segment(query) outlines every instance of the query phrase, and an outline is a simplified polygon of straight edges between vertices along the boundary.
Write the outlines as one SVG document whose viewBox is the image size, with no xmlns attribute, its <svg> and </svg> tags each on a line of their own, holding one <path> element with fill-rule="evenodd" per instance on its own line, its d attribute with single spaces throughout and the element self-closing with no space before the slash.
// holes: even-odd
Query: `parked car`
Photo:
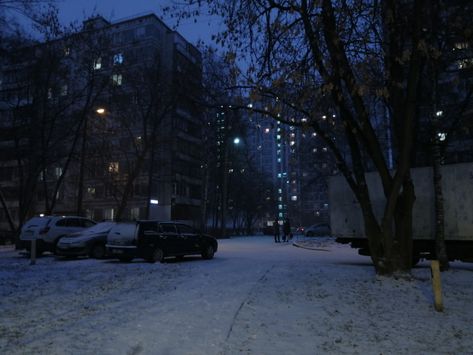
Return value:
<svg viewBox="0 0 473 355">
<path fill-rule="evenodd" d="M 108 236 L 106 248 L 109 255 L 117 258 L 121 261 L 126 262 L 138 257 L 143 258 L 151 262 L 163 262 L 164 258 L 169 256 L 182 257 L 186 255 L 200 255 L 205 259 L 212 259 L 218 248 L 218 243 L 214 237 L 200 233 L 189 226 L 181 223 L 152 221 L 138 221 L 135 223 L 122 223 L 118 224 L 112 228 Z"/>
<path fill-rule="evenodd" d="M 107 236 L 111 229 L 116 224 L 113 222 L 102 222 L 81 231 L 62 237 L 57 244 L 56 249 L 56 255 L 63 256 L 87 256 L 98 259 L 104 258 L 106 254 L 106 248 Z"/>
<path fill-rule="evenodd" d="M 39 217 L 34 217 L 25 223 L 21 230 L 20 237 L 21 247 L 30 251 L 32 239 L 36 239 L 36 251 L 37 255 L 41 255 L 45 251 L 55 252 L 57 242 L 64 236 L 72 233 L 77 232 L 95 225 L 97 223 L 87 218 L 76 216 L 43 216 Z"/>
<path fill-rule="evenodd" d="M 320 223 L 322 224 L 315 224 L 311 226 L 304 229 L 303 231 L 304 235 L 308 237 L 319 236 L 329 236 L 331 233 L 330 227 L 329 225 L 325 223 Z"/>
</svg>

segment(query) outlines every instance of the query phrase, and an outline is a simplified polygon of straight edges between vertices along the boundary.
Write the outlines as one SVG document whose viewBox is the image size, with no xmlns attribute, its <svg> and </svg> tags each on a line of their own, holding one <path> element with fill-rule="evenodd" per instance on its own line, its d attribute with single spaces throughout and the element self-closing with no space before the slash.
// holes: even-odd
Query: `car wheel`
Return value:
<svg viewBox="0 0 473 355">
<path fill-rule="evenodd" d="M 134 259 L 131 257 L 125 256 L 122 256 L 118 257 L 119 261 L 122 262 L 130 262 Z"/>
<path fill-rule="evenodd" d="M 215 251 L 213 247 L 210 245 L 208 245 L 204 250 L 202 253 L 202 258 L 206 259 L 208 260 L 213 258 L 214 256 Z"/>
<path fill-rule="evenodd" d="M 100 259 L 104 258 L 106 253 L 106 250 L 104 245 L 102 244 L 96 244 L 94 245 L 93 245 L 90 251 L 89 255 L 91 258 Z"/>
<path fill-rule="evenodd" d="M 154 249 L 148 261 L 154 263 L 159 262 L 163 262 L 164 260 L 164 254 L 162 249 L 158 248 Z"/>
</svg>

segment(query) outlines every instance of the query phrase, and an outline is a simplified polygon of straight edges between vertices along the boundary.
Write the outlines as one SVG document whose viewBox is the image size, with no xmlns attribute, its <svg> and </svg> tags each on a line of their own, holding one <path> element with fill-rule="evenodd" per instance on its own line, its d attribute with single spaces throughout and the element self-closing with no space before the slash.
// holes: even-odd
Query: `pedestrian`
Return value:
<svg viewBox="0 0 473 355">
<path fill-rule="evenodd" d="M 278 218 L 276 218 L 273 224 L 274 234 L 274 239 L 275 243 L 280 243 L 280 229 L 279 222 Z"/>
<path fill-rule="evenodd" d="M 283 224 L 283 242 L 288 242 L 290 238 L 291 233 L 291 229 L 290 222 L 289 218 L 286 218 Z"/>
</svg>

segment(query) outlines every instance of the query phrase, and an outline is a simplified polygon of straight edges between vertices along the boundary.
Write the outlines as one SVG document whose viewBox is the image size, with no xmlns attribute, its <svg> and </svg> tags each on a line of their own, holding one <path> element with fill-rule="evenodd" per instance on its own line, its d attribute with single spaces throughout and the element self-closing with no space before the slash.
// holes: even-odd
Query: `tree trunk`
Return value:
<svg viewBox="0 0 473 355">
<path fill-rule="evenodd" d="M 16 231 L 15 225 L 9 209 L 6 203 L 1 186 L 0 188 L 0 202 L 5 212 L 6 218 L 11 231 L 14 232 Z"/>
<path fill-rule="evenodd" d="M 128 203 L 129 198 L 132 191 L 134 182 L 138 176 L 141 171 L 142 166 L 144 161 L 145 153 L 143 155 L 139 156 L 136 162 L 133 170 L 128 176 L 123 194 L 117 209 L 116 218 L 115 216 L 116 221 L 120 221 L 122 219 L 124 211 Z"/>
<path fill-rule="evenodd" d="M 403 189 L 398 199 L 394 218 L 395 224 L 395 239 L 398 256 L 398 264 L 397 269 L 401 271 L 408 271 L 412 268 L 413 260 L 413 244 L 412 240 L 413 234 L 412 221 L 412 215 L 415 198 L 414 186 L 409 176 L 407 176 L 403 184 Z"/>
<path fill-rule="evenodd" d="M 437 137 L 434 137 L 434 141 L 432 147 L 433 171 L 433 180 L 435 200 L 435 236 L 436 254 L 440 264 L 441 271 L 445 271 L 449 269 L 449 263 L 446 248 L 444 230 L 445 232 L 444 223 L 444 203 L 441 179 L 442 179 L 441 170 L 441 156 L 439 143 Z"/>
</svg>

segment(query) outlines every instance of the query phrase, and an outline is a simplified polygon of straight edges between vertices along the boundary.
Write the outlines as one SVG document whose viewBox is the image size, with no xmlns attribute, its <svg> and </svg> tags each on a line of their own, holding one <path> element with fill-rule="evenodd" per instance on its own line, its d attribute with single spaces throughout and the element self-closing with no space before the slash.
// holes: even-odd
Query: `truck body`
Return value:
<svg viewBox="0 0 473 355">
<path fill-rule="evenodd" d="M 462 163 L 442 166 L 442 183 L 444 203 L 445 231 L 445 239 L 447 250 L 447 254 L 450 260 L 473 261 L 473 163 Z M 358 248 L 361 255 L 370 255 L 360 206 L 343 176 L 334 176 L 329 179 L 329 196 L 330 216 L 332 235 L 337 238 L 337 242 L 348 243 L 354 248 Z M 416 199 L 413 210 L 413 260 L 417 261 L 421 258 L 435 259 L 435 205 L 432 167 L 411 169 L 411 175 L 414 183 Z M 378 173 L 366 173 L 366 178 L 375 215 L 380 222 L 386 201 Z"/>
</svg>

